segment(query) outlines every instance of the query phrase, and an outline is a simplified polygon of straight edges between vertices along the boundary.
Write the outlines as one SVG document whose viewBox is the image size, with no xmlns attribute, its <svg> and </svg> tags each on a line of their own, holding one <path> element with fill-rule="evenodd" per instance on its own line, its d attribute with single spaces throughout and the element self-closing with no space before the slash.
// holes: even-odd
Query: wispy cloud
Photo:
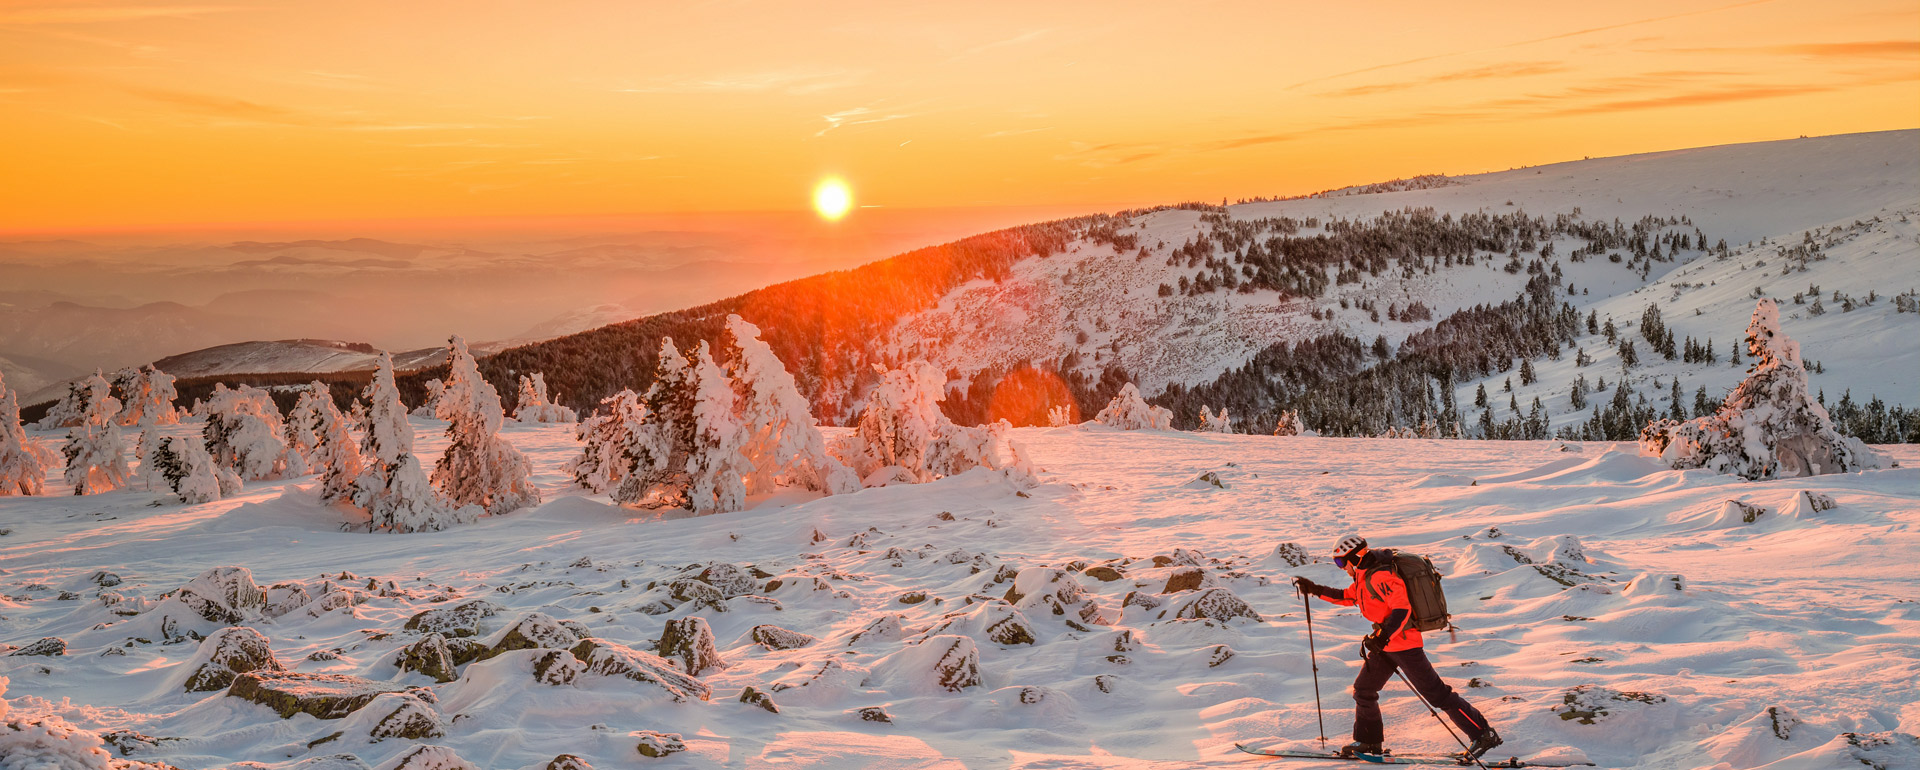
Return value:
<svg viewBox="0 0 1920 770">
<path fill-rule="evenodd" d="M 50 5 L 46 6 L 0 10 L 0 26 L 54 24 L 81 24 L 143 20 L 147 19 L 188 17 L 230 11 L 247 10 L 246 6 L 175 5 L 131 6 Z"/>
<path fill-rule="evenodd" d="M 1006 38 L 989 42 L 966 49 L 957 54 L 952 58 L 957 59 L 976 55 L 997 49 L 1027 44 L 1041 39 L 1052 31 L 1047 29 L 1036 29 Z"/>
<path fill-rule="evenodd" d="M 707 76 L 666 78 L 634 86 L 614 89 L 624 93 L 673 94 L 711 93 L 747 93 L 778 92 L 793 95 L 803 95 L 844 88 L 859 84 L 867 74 L 863 71 L 847 70 L 776 70 L 772 71 L 725 74 Z"/>
<path fill-rule="evenodd" d="M 1783 55 L 1822 59 L 1909 59 L 1920 58 L 1920 40 L 1880 40 L 1755 46 L 1713 47 L 1689 47 L 1658 49 L 1666 52 L 1717 55 L 1740 54 Z"/>
<path fill-rule="evenodd" d="M 881 112 L 869 107 L 858 107 L 820 116 L 829 124 L 813 136 L 820 137 L 838 128 L 878 123 L 914 117 L 914 113 L 898 112 Z"/>
<path fill-rule="evenodd" d="M 489 127 L 477 124 L 431 123 L 376 120 L 356 115 L 330 115 L 232 97 L 176 90 L 129 87 L 125 91 L 136 96 L 177 109 L 181 112 L 233 124 L 271 125 L 332 130 L 370 132 L 410 132 L 468 130 Z"/>
<path fill-rule="evenodd" d="M 1052 130 L 1052 127 L 1035 127 L 1037 128 L 1016 129 L 1004 130 L 991 132 L 983 135 L 982 138 L 999 138 L 1040 132 Z"/>
<path fill-rule="evenodd" d="M 1553 61 L 1517 61 L 1500 63 L 1408 80 L 1364 85 L 1328 92 L 1330 96 L 1351 97 L 1378 94 L 1454 82 L 1523 77 L 1563 72 L 1569 69 L 1564 63 Z"/>
</svg>

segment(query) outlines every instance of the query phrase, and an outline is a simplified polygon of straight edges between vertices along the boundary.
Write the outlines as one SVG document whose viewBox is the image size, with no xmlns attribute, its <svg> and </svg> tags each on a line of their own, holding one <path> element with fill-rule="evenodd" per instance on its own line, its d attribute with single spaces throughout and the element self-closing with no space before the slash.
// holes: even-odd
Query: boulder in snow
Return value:
<svg viewBox="0 0 1920 770">
<path fill-rule="evenodd" d="M 625 678 L 633 681 L 657 685 L 677 702 L 692 699 L 707 700 L 711 694 L 711 688 L 700 680 L 676 670 L 670 662 L 656 655 L 599 639 L 586 639 L 577 644 L 570 652 L 586 666 L 586 672 L 604 676 Z"/>
<path fill-rule="evenodd" d="M 808 646 L 818 641 L 815 637 L 802 633 L 785 629 L 774 625 L 763 624 L 754 627 L 750 632 L 752 640 L 766 649 L 772 651 L 794 649 Z"/>
<path fill-rule="evenodd" d="M 431 633 L 400 651 L 394 662 L 398 670 L 419 672 L 441 683 L 453 681 L 459 677 L 454 657 L 445 638 L 440 633 Z"/>
<path fill-rule="evenodd" d="M 673 753 L 685 751 L 686 747 L 680 733 L 662 733 L 651 731 L 635 731 L 628 734 L 629 738 L 637 740 L 637 752 L 643 756 L 651 758 L 661 758 Z"/>
<path fill-rule="evenodd" d="M 1043 608 L 1053 615 L 1064 616 L 1071 622 L 1076 619 L 1083 622 L 1100 623 L 1100 611 L 1091 594 L 1078 584 L 1068 572 L 1058 569 L 1036 567 L 1021 570 L 1003 598 L 1017 608 L 1024 610 Z"/>
<path fill-rule="evenodd" d="M 688 675 L 697 676 L 708 670 L 726 669 L 728 665 L 719 655 L 715 638 L 707 620 L 699 617 L 688 617 L 680 619 L 667 621 L 656 649 L 661 657 L 679 662 L 680 666 Z"/>
<path fill-rule="evenodd" d="M 461 759 L 451 748 L 432 745 L 422 745 L 405 752 L 391 761 L 380 766 L 377 770 L 482 770 L 478 766 Z"/>
<path fill-rule="evenodd" d="M 494 615 L 503 610 L 502 606 L 488 600 L 475 598 L 467 600 L 445 607 L 430 609 L 419 613 L 410 618 L 404 626 L 404 630 L 425 633 L 438 633 L 450 638 L 468 637 L 478 635 L 480 620 Z"/>
<path fill-rule="evenodd" d="M 405 691 L 406 687 L 395 683 L 372 680 L 350 675 L 263 671 L 237 673 L 226 695 L 267 706 L 284 718 L 289 718 L 298 713 L 306 713 L 321 719 L 335 719 L 342 718 L 371 702 L 381 694 Z"/>
<path fill-rule="evenodd" d="M 205 620 L 230 625 L 238 624 L 247 619 L 261 615 L 267 603 L 267 593 L 254 583 L 250 570 L 243 567 L 216 567 L 206 571 L 176 591 L 174 597 Z"/>
<path fill-rule="evenodd" d="M 348 716 L 340 731 L 349 736 L 361 736 L 371 741 L 393 738 L 412 740 L 442 737 L 444 732 L 440 715 L 431 705 L 414 692 L 382 693 Z"/>
<path fill-rule="evenodd" d="M 1179 600 L 1160 612 L 1158 617 L 1182 620 L 1205 619 L 1224 621 L 1243 617 L 1258 622 L 1262 619 L 1248 604 L 1227 588 L 1219 587 L 1205 589 Z"/>
<path fill-rule="evenodd" d="M 582 639 L 576 632 L 543 613 L 533 612 L 522 616 L 511 625 L 492 636 L 484 644 L 488 652 L 482 658 L 489 658 L 508 651 L 526 649 L 569 649 Z"/>
<path fill-rule="evenodd" d="M 957 635 L 931 636 L 918 644 L 909 646 L 879 661 L 868 678 L 867 685 L 927 694 L 958 691 L 981 684 L 977 646 L 971 638 Z"/>
<path fill-rule="evenodd" d="M 751 686 L 747 686 L 742 692 L 739 698 L 739 702 L 754 705 L 767 711 L 776 714 L 780 713 L 780 709 L 770 696 L 766 693 L 758 690 Z"/>
<path fill-rule="evenodd" d="M 195 654 L 185 666 L 189 673 L 183 687 L 186 692 L 210 692 L 228 688 L 238 674 L 256 671 L 285 671 L 284 667 L 276 660 L 270 649 L 267 638 L 255 629 L 244 627 L 229 627 L 218 630 L 203 640 Z"/>
<path fill-rule="evenodd" d="M 64 640 L 58 637 L 46 637 L 8 653 L 9 656 L 62 656 L 66 654 L 67 644 Z"/>
<path fill-rule="evenodd" d="M 549 650 L 538 650 L 532 664 L 533 677 L 537 682 L 552 686 L 572 685 L 580 674 L 585 672 L 586 665 L 575 658 L 569 650 Z"/>
</svg>

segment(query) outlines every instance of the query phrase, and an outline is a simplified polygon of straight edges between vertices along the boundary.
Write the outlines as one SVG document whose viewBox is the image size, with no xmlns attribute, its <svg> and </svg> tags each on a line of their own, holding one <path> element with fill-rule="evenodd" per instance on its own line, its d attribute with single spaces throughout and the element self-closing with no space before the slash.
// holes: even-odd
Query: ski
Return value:
<svg viewBox="0 0 1920 770">
<path fill-rule="evenodd" d="M 1358 754 L 1354 756 L 1342 756 L 1335 753 L 1260 749 L 1235 742 L 1236 748 L 1246 753 L 1265 757 L 1313 759 L 1364 762 L 1376 764 L 1411 765 L 1476 766 L 1474 762 L 1457 755 L 1430 755 Z M 1488 768 L 1571 767 L 1594 765 L 1589 762 L 1522 762 L 1513 756 L 1503 760 L 1494 760 L 1482 757 L 1479 762 Z"/>
</svg>

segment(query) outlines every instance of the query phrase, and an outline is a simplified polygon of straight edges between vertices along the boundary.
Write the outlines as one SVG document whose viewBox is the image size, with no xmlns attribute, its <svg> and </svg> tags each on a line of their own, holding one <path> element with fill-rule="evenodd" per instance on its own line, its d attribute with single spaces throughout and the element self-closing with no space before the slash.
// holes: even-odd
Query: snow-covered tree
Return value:
<svg viewBox="0 0 1920 770">
<path fill-rule="evenodd" d="M 645 503 L 679 507 L 686 507 L 687 465 L 697 428 L 695 421 L 696 384 L 686 357 L 681 354 L 671 338 L 663 338 L 657 355 L 654 379 L 643 399 L 647 418 L 639 430 L 631 432 L 625 453 L 632 460 L 611 496 L 615 501 L 625 504 Z"/>
<path fill-rule="evenodd" d="M 1216 416 L 1208 407 L 1203 406 L 1201 410 L 1198 432 L 1226 433 L 1231 431 L 1231 420 L 1224 406 Z"/>
<path fill-rule="evenodd" d="M 695 389 L 695 429 L 694 443 L 687 462 L 689 505 L 698 514 L 742 510 L 745 506 L 746 490 L 744 479 L 754 469 L 741 451 L 746 435 L 737 406 L 738 398 L 731 379 L 713 359 L 708 346 L 703 340 L 696 348 L 690 365 Z"/>
<path fill-rule="evenodd" d="M 1137 430 L 1146 429 L 1167 431 L 1172 429 L 1172 412 L 1164 407 L 1153 406 L 1144 401 L 1134 383 L 1126 383 L 1115 397 L 1096 416 L 1097 422 L 1124 430 Z"/>
<path fill-rule="evenodd" d="M 579 419 L 574 410 L 551 402 L 543 373 L 536 372 L 530 375 L 522 375 L 520 379 L 515 420 L 524 423 L 575 423 Z"/>
<path fill-rule="evenodd" d="M 623 390 L 601 401 L 601 408 L 578 425 L 576 436 L 584 445 L 581 454 L 563 465 L 563 470 L 571 475 L 577 484 L 596 493 L 606 493 L 629 474 L 634 461 L 627 451 L 630 441 L 646 421 L 647 410 L 639 395 L 628 389 Z"/>
<path fill-rule="evenodd" d="M 177 394 L 174 377 L 159 370 L 150 363 L 135 371 L 121 383 L 121 391 L 125 396 L 125 407 L 120 417 L 120 423 L 125 426 L 173 425 L 180 421 L 179 411 L 174 404 Z"/>
<path fill-rule="evenodd" d="M 728 340 L 731 356 L 727 366 L 737 397 L 745 434 L 740 451 L 752 468 L 745 478 L 749 493 L 768 493 L 778 486 L 797 486 L 836 495 L 859 490 L 859 478 L 829 453 L 806 399 L 800 393 L 793 377 L 766 343 L 759 339 L 759 329 L 736 315 L 728 316 Z"/>
<path fill-rule="evenodd" d="M 65 478 L 72 486 L 76 495 L 94 494 L 124 487 L 130 472 L 125 455 L 126 449 L 117 418 L 121 408 L 121 402 L 109 394 L 111 388 L 101 374 L 97 373 L 81 385 L 84 396 L 79 405 L 81 423 L 70 428 L 62 452 L 66 460 Z"/>
<path fill-rule="evenodd" d="M 1300 419 L 1297 410 L 1287 410 L 1282 412 L 1277 422 L 1274 436 L 1296 436 L 1305 435 L 1309 433 Z"/>
<path fill-rule="evenodd" d="M 946 379 L 937 367 L 923 361 L 912 361 L 897 369 L 883 372 L 880 385 L 872 391 L 858 421 L 855 434 L 835 443 L 836 454 L 871 486 L 899 481 L 922 483 L 980 467 L 1000 471 L 1018 486 L 1031 486 L 1037 482 L 1033 466 L 1020 445 L 1009 438 L 1012 427 L 1005 419 L 987 426 L 972 428 L 953 424 L 938 407 L 944 398 Z"/>
<path fill-rule="evenodd" d="M 372 381 L 364 392 L 366 406 L 365 433 L 361 447 L 366 469 L 354 483 L 353 503 L 367 509 L 370 514 L 369 528 L 405 532 L 438 530 L 474 521 L 482 510 L 478 506 L 453 506 L 430 483 L 413 450 L 413 433 L 395 383 L 391 356 L 383 353 Z"/>
<path fill-rule="evenodd" d="M 321 484 L 320 497 L 322 502 L 351 499 L 355 482 L 365 471 L 365 463 L 349 432 L 347 418 L 338 411 L 326 383 L 316 381 L 307 386 L 289 415 L 288 428 L 290 443 L 301 447 L 310 468 L 319 475 Z"/>
<path fill-rule="evenodd" d="M 283 437 L 287 446 L 288 476 L 303 476 L 313 472 L 310 457 L 315 451 L 321 439 L 319 432 L 319 419 L 320 402 L 331 404 L 330 390 L 324 383 L 316 381 L 298 389 L 299 394 L 294 405 L 287 413 L 283 427 Z"/>
<path fill-rule="evenodd" d="M 284 438 L 281 414 L 267 391 L 245 385 L 231 390 L 218 383 L 206 403 L 206 423 L 203 434 L 207 450 L 217 464 L 233 470 L 244 479 L 255 480 L 278 478 L 288 470 L 288 447 Z"/>
<path fill-rule="evenodd" d="M 165 480 L 169 487 L 184 503 L 193 504 L 208 502 L 240 492 L 241 480 L 233 471 L 217 466 L 202 443 L 185 438 L 167 437 L 159 441 L 150 461 L 154 467 L 153 471 Z"/>
<path fill-rule="evenodd" d="M 449 444 L 433 471 L 432 483 L 455 505 L 478 505 L 495 516 L 540 503 L 539 493 L 531 480 L 531 468 L 524 455 L 498 434 L 505 418 L 499 395 L 480 373 L 476 361 L 458 334 L 449 339 L 449 376 L 436 407 L 436 417 L 447 421 Z"/>
<path fill-rule="evenodd" d="M 1063 427 L 1073 424 L 1071 405 L 1053 405 L 1048 412 L 1049 427 Z"/>
<path fill-rule="evenodd" d="M 39 430 L 50 430 L 77 426 L 83 424 L 87 402 L 95 397 L 91 390 L 90 380 L 83 379 L 68 383 L 66 392 L 33 426 Z M 100 378 L 104 385 L 105 378 Z"/>
<path fill-rule="evenodd" d="M 43 495 L 47 467 L 53 462 L 47 451 L 27 435 L 20 421 L 16 392 L 6 387 L 4 378 L 0 376 L 0 496 L 19 495 Z"/>
<path fill-rule="evenodd" d="M 1884 466 L 1884 458 L 1857 439 L 1838 433 L 1826 409 L 1812 395 L 1798 345 L 1780 329 L 1777 305 L 1769 298 L 1759 299 L 1746 334 L 1746 347 L 1752 364 L 1745 379 L 1731 391 L 1716 413 L 1683 422 L 1669 419 L 1652 421 L 1639 435 L 1643 453 L 1658 456 L 1674 468 L 1707 468 L 1753 480 L 1845 472 Z"/>
<path fill-rule="evenodd" d="M 425 401 L 411 412 L 413 416 L 427 418 L 435 418 L 439 400 L 445 388 L 444 382 L 437 378 L 427 380 L 424 386 L 427 392 Z"/>
</svg>

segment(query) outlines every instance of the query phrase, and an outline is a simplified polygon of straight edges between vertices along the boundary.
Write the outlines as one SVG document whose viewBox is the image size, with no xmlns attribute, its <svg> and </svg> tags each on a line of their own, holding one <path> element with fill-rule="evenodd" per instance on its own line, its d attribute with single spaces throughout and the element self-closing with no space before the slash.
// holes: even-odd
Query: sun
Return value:
<svg viewBox="0 0 1920 770">
<path fill-rule="evenodd" d="M 840 219 L 846 215 L 853 205 L 853 194 L 846 182 L 838 178 L 830 177 L 821 181 L 816 187 L 813 194 L 814 207 L 820 216 L 830 221 Z"/>
</svg>

